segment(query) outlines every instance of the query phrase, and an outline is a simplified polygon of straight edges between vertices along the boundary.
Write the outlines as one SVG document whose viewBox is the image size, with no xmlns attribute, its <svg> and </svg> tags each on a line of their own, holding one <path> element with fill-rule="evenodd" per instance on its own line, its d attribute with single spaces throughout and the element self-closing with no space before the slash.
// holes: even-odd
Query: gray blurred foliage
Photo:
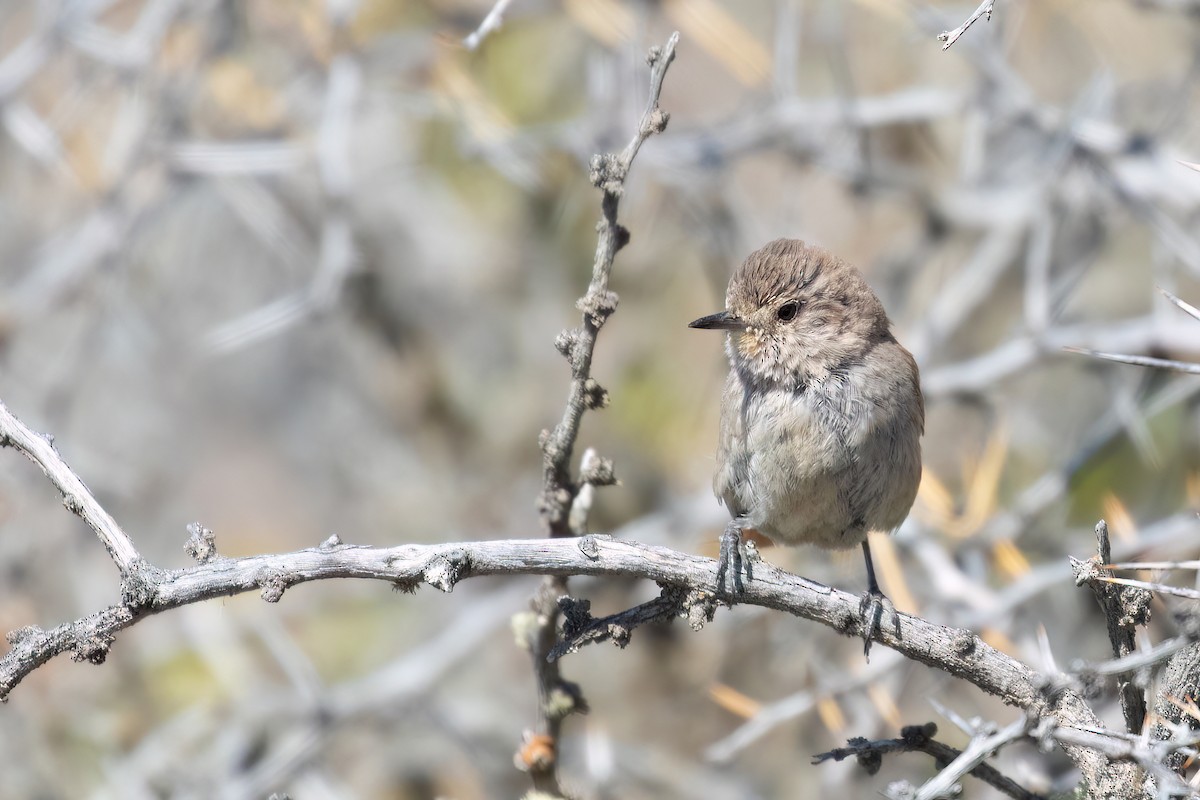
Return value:
<svg viewBox="0 0 1200 800">
<path fill-rule="evenodd" d="M 599 210 L 586 159 L 624 143 L 645 99 L 644 50 L 677 28 L 683 37 L 661 101 L 672 122 L 637 158 L 621 210 L 633 242 L 618 256 L 613 282 L 622 304 L 600 337 L 594 374 L 611 392 L 611 408 L 588 417 L 579 443 L 614 459 L 622 485 L 597 494 L 593 528 L 711 555 L 725 516 L 708 492 L 723 362 L 716 340 L 685 329 L 687 320 L 719 309 L 729 269 L 750 250 L 779 235 L 803 237 L 834 249 L 865 269 L 923 370 L 928 403 L 927 484 L 894 549 L 906 582 L 884 569 L 889 595 L 930 619 L 969 626 L 1039 670 L 1109 654 L 1103 621 L 1089 592 L 1073 587 L 1065 555 L 1090 556 L 1094 518 L 1107 515 L 1126 553 L 1194 558 L 1200 486 L 1196 381 L 1062 354 L 1062 345 L 1195 359 L 1200 329 L 1154 290 L 1200 299 L 1200 176 L 1177 162 L 1197 160 L 1200 32 L 1193 2 L 1003 2 L 944 53 L 934 37 L 971 13 L 960 4 L 817 0 L 516 1 L 474 52 L 461 46 L 493 4 L 446 1 L 9 0 L 0 12 L 0 398 L 29 425 L 54 435 L 60 451 L 155 564 L 183 566 L 187 522 L 202 520 L 226 556 L 299 549 L 337 532 L 349 543 L 382 544 L 538 535 L 539 432 L 560 416 L 569 375 L 552 344 L 588 279 Z M 507 626 L 537 582 L 471 580 L 448 597 L 343 581 L 293 588 L 278 606 L 248 596 L 184 608 L 125 631 L 102 668 L 57 659 L 21 685 L 0 712 L 0 765 L 6 798 L 392 797 L 518 797 L 529 787 L 510 759 L 534 711 L 532 675 Z M 880 655 L 867 667 L 855 642 L 783 615 L 746 608 L 721 613 L 707 630 L 640 629 L 626 651 L 592 647 L 562 662 L 593 710 L 565 725 L 563 780 L 586 798 L 871 796 L 936 771 L 922 755 L 891 757 L 878 775 L 808 759 L 854 735 L 880 737 L 937 716 L 927 700 L 1007 724 L 1013 713 L 938 672 Z M 113 564 L 32 465 L 5 451 L 0 479 L 0 629 L 75 619 L 118 599 Z M 1017 745 L 995 760 L 1006 773 L 1039 792 L 1072 785 L 1067 761 Z M 858 589 L 858 556 L 770 549 L 767 559 L 815 578 Z M 726 743 L 747 712 L 806 690 L 797 714 L 745 746 Z M 605 612 L 648 598 L 652 587 L 577 578 L 571 586 Z M 1172 632 L 1171 616 L 1158 600 L 1152 639 Z"/>
</svg>

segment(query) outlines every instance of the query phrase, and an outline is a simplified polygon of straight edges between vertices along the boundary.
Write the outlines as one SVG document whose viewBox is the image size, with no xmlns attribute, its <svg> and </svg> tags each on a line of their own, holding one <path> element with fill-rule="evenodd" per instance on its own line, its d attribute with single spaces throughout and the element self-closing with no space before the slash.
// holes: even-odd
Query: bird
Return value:
<svg viewBox="0 0 1200 800">
<path fill-rule="evenodd" d="M 688 327 L 726 332 L 725 349 L 730 367 L 722 398 L 713 489 L 732 517 L 722 537 L 716 590 L 723 595 L 725 576 L 732 563 L 734 594 L 744 591 L 743 563 L 751 580 L 742 532 L 753 529 L 777 543 L 845 550 L 861 545 L 867 571 L 867 589 L 860 604 L 866 656 L 886 608 L 899 625 L 894 609 L 877 583 L 867 532 L 892 531 L 904 521 L 914 502 L 920 481 L 924 407 L 917 362 L 895 337 L 882 303 L 857 267 L 826 249 L 783 237 L 753 252 L 735 269 L 729 282 L 725 310 L 692 321 Z"/>
</svg>

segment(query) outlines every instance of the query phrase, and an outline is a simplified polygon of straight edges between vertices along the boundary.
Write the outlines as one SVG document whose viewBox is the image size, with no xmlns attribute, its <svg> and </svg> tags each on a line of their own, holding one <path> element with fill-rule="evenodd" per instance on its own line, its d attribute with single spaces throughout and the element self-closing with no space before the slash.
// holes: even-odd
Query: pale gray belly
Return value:
<svg viewBox="0 0 1200 800">
<path fill-rule="evenodd" d="M 895 420 L 884 418 L 884 407 L 854 394 L 853 387 L 832 388 L 824 394 L 770 391 L 748 400 L 732 376 L 726 399 L 734 401 L 740 412 L 723 419 L 714 489 L 734 516 L 744 516 L 749 526 L 784 544 L 808 543 L 827 548 L 849 548 L 861 542 L 869 530 L 889 530 L 901 524 L 913 501 L 920 473 L 919 428 L 902 437 Z"/>
</svg>

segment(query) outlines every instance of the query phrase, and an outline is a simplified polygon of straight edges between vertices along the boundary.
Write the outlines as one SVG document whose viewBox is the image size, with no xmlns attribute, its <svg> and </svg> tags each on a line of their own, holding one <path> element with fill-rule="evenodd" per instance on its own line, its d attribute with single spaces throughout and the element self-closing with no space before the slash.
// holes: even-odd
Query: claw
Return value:
<svg viewBox="0 0 1200 800">
<path fill-rule="evenodd" d="M 747 552 L 745 542 L 742 537 L 742 522 L 734 518 L 727 526 L 721 537 L 716 586 L 717 595 L 726 594 L 725 583 L 731 564 L 733 569 L 733 595 L 744 594 L 743 570 L 746 582 L 752 581 L 752 559 Z"/>
<path fill-rule="evenodd" d="M 890 616 L 892 626 L 897 639 L 900 635 L 900 627 L 898 615 L 893 604 L 881 590 L 876 579 L 868 542 L 865 538 L 862 543 L 867 572 L 868 587 L 860 602 L 859 611 L 863 627 L 864 645 L 864 657 L 869 661 L 870 645 L 880 632 L 882 619 L 885 613 Z"/>
<path fill-rule="evenodd" d="M 864 656 L 869 662 L 869 654 L 872 641 L 876 638 L 881 628 L 881 623 L 885 614 L 889 616 L 897 635 L 899 634 L 899 620 L 894 605 L 877 587 L 874 591 L 868 589 L 863 595 L 860 602 L 859 612 L 863 627 L 864 645 Z"/>
</svg>

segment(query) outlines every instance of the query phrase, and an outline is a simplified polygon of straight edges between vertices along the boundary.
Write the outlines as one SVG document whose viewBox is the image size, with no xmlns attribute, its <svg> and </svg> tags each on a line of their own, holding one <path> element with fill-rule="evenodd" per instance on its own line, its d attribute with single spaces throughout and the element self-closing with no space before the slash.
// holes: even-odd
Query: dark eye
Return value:
<svg viewBox="0 0 1200 800">
<path fill-rule="evenodd" d="M 799 303 L 795 301 L 791 301 L 780 306 L 777 312 L 777 318 L 782 321 L 787 322 L 792 320 L 796 317 L 800 307 Z"/>
</svg>

